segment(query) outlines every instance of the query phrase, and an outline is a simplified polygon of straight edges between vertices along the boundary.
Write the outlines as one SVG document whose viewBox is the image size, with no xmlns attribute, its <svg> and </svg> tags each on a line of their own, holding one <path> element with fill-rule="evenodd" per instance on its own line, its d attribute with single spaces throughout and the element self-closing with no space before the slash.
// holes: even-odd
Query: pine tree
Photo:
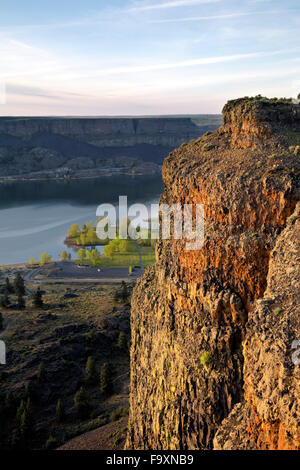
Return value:
<svg viewBox="0 0 300 470">
<path fill-rule="evenodd" d="M 24 441 L 27 441 L 31 439 L 34 433 L 34 420 L 33 409 L 32 404 L 30 398 L 28 398 L 26 404 L 25 408 L 21 416 L 20 429 L 21 436 Z"/>
<path fill-rule="evenodd" d="M 124 332 L 120 332 L 118 340 L 118 348 L 122 350 L 126 350 L 127 348 L 127 340 L 126 336 Z"/>
<path fill-rule="evenodd" d="M 100 379 L 100 390 L 101 394 L 105 395 L 109 395 L 111 394 L 113 389 L 112 385 L 111 376 L 111 371 L 108 363 L 104 363 L 101 368 Z"/>
<path fill-rule="evenodd" d="M 26 402 L 22 399 L 19 406 L 17 410 L 16 416 L 16 420 L 17 420 L 19 427 L 21 423 L 21 418 L 26 407 L 25 403 Z"/>
<path fill-rule="evenodd" d="M 65 416 L 65 411 L 63 403 L 61 399 L 59 399 L 57 403 L 56 410 L 56 418 L 58 422 L 62 422 L 64 420 Z"/>
<path fill-rule="evenodd" d="M 5 410 L 7 414 L 11 414 L 14 410 L 15 406 L 15 403 L 14 398 L 12 392 L 8 391 L 5 397 Z"/>
<path fill-rule="evenodd" d="M 41 362 L 38 368 L 37 375 L 38 378 L 40 382 L 44 382 L 46 378 L 46 370 L 45 366 L 43 362 Z"/>
<path fill-rule="evenodd" d="M 123 302 L 125 302 L 128 298 L 129 295 L 126 283 L 123 281 L 122 280 L 121 286 L 120 297 Z"/>
<path fill-rule="evenodd" d="M 5 308 L 8 308 L 10 305 L 10 300 L 8 294 L 9 293 L 5 290 L 4 294 L 0 299 L 0 305 Z"/>
<path fill-rule="evenodd" d="M 17 305 L 18 309 L 22 310 L 23 309 L 24 309 L 26 305 L 25 302 L 23 295 L 19 293 L 18 296 L 17 301 Z"/>
<path fill-rule="evenodd" d="M 55 449 L 58 445 L 58 443 L 56 439 L 55 439 L 51 434 L 45 444 L 46 451 L 47 450 L 51 450 Z"/>
<path fill-rule="evenodd" d="M 17 296 L 21 295 L 24 296 L 25 294 L 25 286 L 24 281 L 20 273 L 18 273 L 15 278 L 14 281 L 14 290 Z"/>
<path fill-rule="evenodd" d="M 5 284 L 5 290 L 6 290 L 8 294 L 13 292 L 13 289 L 11 285 L 10 281 L 8 277 L 6 277 Z"/>
<path fill-rule="evenodd" d="M 77 414 L 79 417 L 83 418 L 87 416 L 89 409 L 89 405 L 85 390 L 83 386 L 81 386 L 79 390 L 76 393 L 74 397 L 74 403 Z"/>
<path fill-rule="evenodd" d="M 43 306 L 43 301 L 42 294 L 39 286 L 37 290 L 34 294 L 33 302 L 34 306 L 34 307 L 38 308 L 42 308 Z"/>
<path fill-rule="evenodd" d="M 25 393 L 24 395 L 27 401 L 28 398 L 33 399 L 33 395 L 32 388 L 30 382 L 27 382 L 25 386 Z"/>
<path fill-rule="evenodd" d="M 85 379 L 86 383 L 91 384 L 92 384 L 96 381 L 97 375 L 97 373 L 94 359 L 90 356 L 87 361 L 85 371 Z"/>
</svg>

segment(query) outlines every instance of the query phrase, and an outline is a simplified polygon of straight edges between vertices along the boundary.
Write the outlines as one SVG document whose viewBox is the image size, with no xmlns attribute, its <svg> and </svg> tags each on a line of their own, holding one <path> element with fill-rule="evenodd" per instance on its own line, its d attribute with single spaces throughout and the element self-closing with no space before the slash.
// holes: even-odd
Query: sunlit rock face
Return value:
<svg viewBox="0 0 300 470">
<path fill-rule="evenodd" d="M 267 448 L 282 449 L 299 447 L 299 368 L 291 360 L 291 341 L 300 337 L 299 312 L 299 289 L 295 288 L 300 265 L 294 258 L 298 249 L 299 229 L 296 207 L 299 196 L 300 152 L 299 106 L 288 103 L 245 99 L 228 103 L 223 110 L 224 125 L 218 130 L 172 152 L 165 160 L 162 171 L 165 189 L 160 201 L 167 204 L 204 203 L 205 221 L 204 247 L 198 251 L 186 251 L 185 240 L 161 240 L 157 242 L 155 266 L 148 269 L 135 288 L 132 301 L 131 393 L 130 424 L 126 448 L 131 449 L 210 449 Z"/>
</svg>

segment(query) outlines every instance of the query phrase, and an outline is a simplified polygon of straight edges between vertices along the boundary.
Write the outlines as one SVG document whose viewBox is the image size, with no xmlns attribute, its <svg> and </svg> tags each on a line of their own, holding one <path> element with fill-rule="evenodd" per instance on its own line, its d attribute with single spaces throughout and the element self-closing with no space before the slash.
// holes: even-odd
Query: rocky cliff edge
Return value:
<svg viewBox="0 0 300 470">
<path fill-rule="evenodd" d="M 253 99 L 246 98 L 227 103 L 223 111 L 223 127 L 173 151 L 164 162 L 163 175 L 165 189 L 160 201 L 168 204 L 203 203 L 205 213 L 205 236 L 203 249 L 196 251 L 186 251 L 185 240 L 159 240 L 156 249 L 156 265 L 147 270 L 136 286 L 132 301 L 131 398 L 129 431 L 126 448 L 134 449 L 300 449 L 299 425 L 300 415 L 299 391 L 300 367 L 295 360 L 294 341 L 300 340 L 299 305 L 299 213 L 300 135 L 300 107 L 285 100 L 269 100 L 259 97 Z"/>
</svg>

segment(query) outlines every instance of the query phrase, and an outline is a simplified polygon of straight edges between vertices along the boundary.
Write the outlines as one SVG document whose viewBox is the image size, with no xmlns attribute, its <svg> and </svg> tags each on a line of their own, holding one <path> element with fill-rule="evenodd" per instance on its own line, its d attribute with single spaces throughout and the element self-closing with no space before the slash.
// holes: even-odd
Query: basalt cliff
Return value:
<svg viewBox="0 0 300 470">
<path fill-rule="evenodd" d="M 200 251 L 185 250 L 186 240 L 158 240 L 156 248 L 156 265 L 147 269 L 136 285 L 132 299 L 131 394 L 129 430 L 126 449 L 300 449 L 300 390 L 299 245 L 300 105 L 283 100 L 269 100 L 259 97 L 255 99 L 246 98 L 228 102 L 223 111 L 223 125 L 217 130 L 171 152 L 164 163 L 162 172 L 165 188 L 160 201 L 167 204 L 203 204 L 205 221 L 204 245 Z"/>
<path fill-rule="evenodd" d="M 70 118 L 47 117 L 36 118 L 32 117 L 22 118 L 0 117 L 0 177 L 27 175 L 35 176 L 39 173 L 46 176 L 66 175 L 71 176 L 82 175 L 92 175 L 104 168 L 123 168 L 127 169 L 139 168 L 146 172 L 150 170 L 159 170 L 164 158 L 175 147 L 186 141 L 199 137 L 208 130 L 216 129 L 219 124 L 220 116 L 199 116 L 193 118 L 187 117 L 119 118 Z"/>
</svg>

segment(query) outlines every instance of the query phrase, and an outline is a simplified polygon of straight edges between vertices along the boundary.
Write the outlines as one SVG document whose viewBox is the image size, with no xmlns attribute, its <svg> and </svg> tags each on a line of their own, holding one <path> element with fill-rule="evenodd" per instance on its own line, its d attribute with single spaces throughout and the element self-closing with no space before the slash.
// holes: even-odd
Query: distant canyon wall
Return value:
<svg viewBox="0 0 300 470">
<path fill-rule="evenodd" d="M 124 156 L 129 158 L 129 166 L 138 161 L 145 162 L 150 162 L 160 165 L 168 153 L 174 148 L 183 143 L 199 137 L 208 130 L 213 130 L 217 128 L 220 120 L 219 116 L 207 117 L 198 116 L 196 122 L 189 117 L 115 118 L 0 118 L 0 176 L 4 175 L 17 174 L 47 170 L 58 169 L 63 166 L 71 169 L 89 169 L 104 164 L 111 166 L 127 165 Z"/>
</svg>

